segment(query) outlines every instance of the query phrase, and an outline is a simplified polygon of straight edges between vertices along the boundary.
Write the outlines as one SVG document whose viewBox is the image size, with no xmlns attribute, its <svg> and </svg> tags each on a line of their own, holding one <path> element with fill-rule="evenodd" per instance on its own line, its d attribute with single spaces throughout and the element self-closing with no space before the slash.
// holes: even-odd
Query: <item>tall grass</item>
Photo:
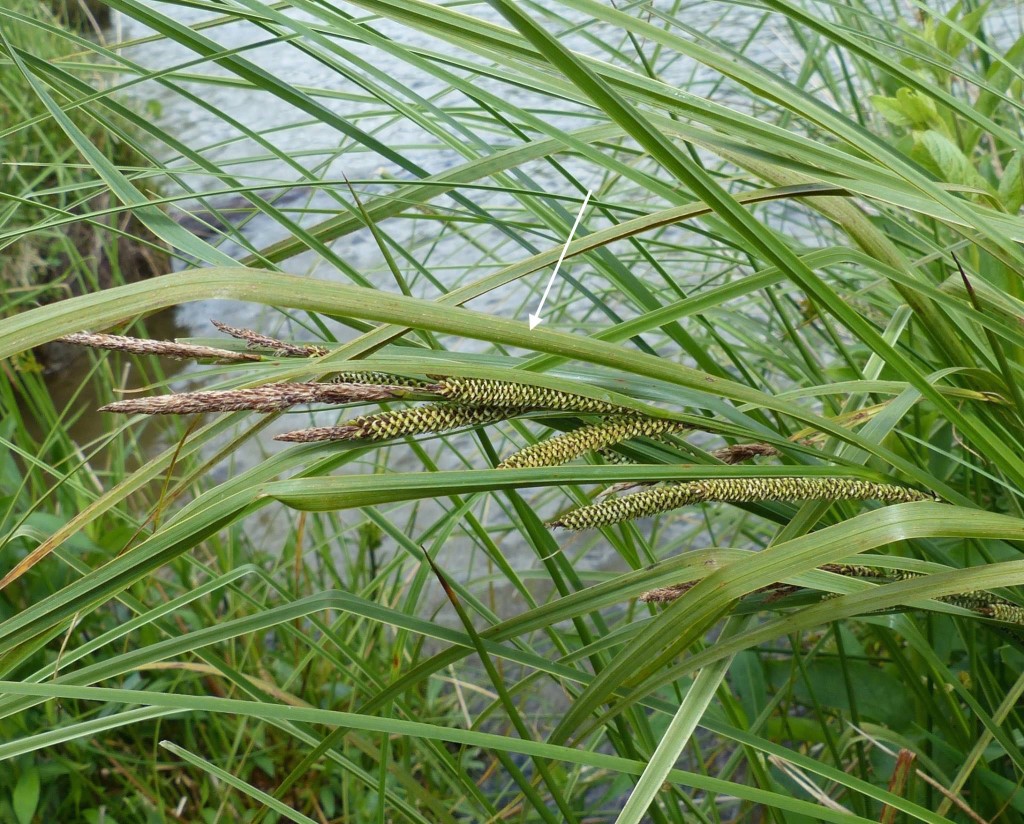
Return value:
<svg viewBox="0 0 1024 824">
<path fill-rule="evenodd" d="M 589 406 L 513 409 L 499 423 L 409 438 L 274 446 L 273 435 L 374 410 L 231 414 L 174 424 L 139 443 L 153 421 L 108 419 L 102 438 L 82 446 L 68 437 L 66 416 L 36 412 L 45 434 L 32 435 L 23 410 L 46 409 L 47 397 L 31 373 L 2 385 L 4 462 L 0 467 L 5 613 L 0 624 L 0 713 L 10 820 L 496 821 L 1024 821 L 1019 590 L 1024 581 L 1022 331 L 1021 27 L 1010 6 L 895 7 L 768 0 L 759 4 L 452 3 L 394 0 L 199 3 L 108 0 L 110 7 L 154 32 L 116 47 L 74 38 L 108 81 L 96 92 L 60 62 L 41 61 L 17 40 L 45 25 L 16 10 L 0 11 L 4 67 L 26 78 L 46 115 L 21 114 L 5 133 L 56 124 L 74 147 L 75 193 L 106 191 L 193 270 L 21 311 L 0 324 L 0 357 L 12 358 L 69 332 L 123 328 L 154 311 L 201 300 L 203 313 L 261 304 L 258 332 L 324 344 L 330 353 L 297 360 L 265 348 L 260 363 L 190 369 L 188 382 L 223 390 L 359 370 L 506 381 L 531 397 L 584 396 Z M 892 504 L 749 494 L 573 534 L 544 526 L 614 485 L 744 478 L 729 489 L 803 489 L 811 478 L 854 479 L 922 490 L 940 500 Z M 595 419 L 596 402 L 693 427 L 555 467 L 496 468 L 509 453 Z M 128 167 L 95 152 L 71 111 L 136 145 L 147 162 Z M 587 191 L 593 194 L 539 328 L 526 325 Z M 59 229 L 69 217 L 49 209 L 0 229 L 2 245 Z M 189 132 L 188 122 L 146 117 L 130 104 L 149 95 L 168 112 L 202 111 L 224 128 Z M 121 355 L 99 354 L 87 381 L 116 401 Z M 754 442 L 779 451 L 741 467 L 723 463 L 719 449 Z M 165 393 L 170 380 L 146 373 L 149 393 Z M 666 606 L 638 596 L 673 587 Z M 145 62 L 166 41 L 172 63 Z M 275 227 L 258 243 L 249 227 Z"/>
<path fill-rule="evenodd" d="M 3 199 L 0 223 L 6 231 L 0 278 L 10 296 L 3 310 L 8 313 L 38 300 L 55 300 L 166 270 L 168 263 L 164 251 L 130 214 L 111 209 L 112 192 L 97 184 L 91 167 L 81 161 L 62 126 L 49 115 L 45 100 L 39 96 L 31 78 L 9 59 L 0 68 L 0 143 L 3 147 L 0 182 Z M 104 76 L 88 58 L 90 44 L 83 36 L 71 43 L 58 15 L 62 3 L 50 4 L 21 0 L 6 3 L 6 13 L 18 17 L 18 24 L 4 26 L 5 48 L 17 48 L 31 62 L 56 66 L 66 73 L 68 86 L 52 88 L 53 100 L 66 107 L 68 122 L 95 153 L 128 171 L 145 163 L 148 155 L 136 142 L 139 136 L 122 117 L 99 123 L 77 101 L 82 91 L 105 86 Z M 85 26 L 96 24 L 95 13 L 86 14 L 86 6 L 75 3 L 64 11 Z"/>
</svg>

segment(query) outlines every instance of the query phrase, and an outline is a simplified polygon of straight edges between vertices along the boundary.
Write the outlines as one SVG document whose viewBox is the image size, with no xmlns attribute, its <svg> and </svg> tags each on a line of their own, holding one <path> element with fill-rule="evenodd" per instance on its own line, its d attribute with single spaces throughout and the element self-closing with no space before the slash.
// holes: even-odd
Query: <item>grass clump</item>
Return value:
<svg viewBox="0 0 1024 824">
<path fill-rule="evenodd" d="M 47 815 L 157 820 L 704 822 L 1024 822 L 1022 730 L 1024 425 L 1019 172 L 1022 33 L 999 6 L 920 7 L 913 24 L 896 8 L 783 0 L 751 4 L 455 3 L 408 0 L 217 4 L 110 2 L 176 55 L 154 70 L 129 48 L 93 47 L 119 93 L 147 81 L 223 126 L 178 138 L 173 124 L 149 125 L 168 152 L 158 167 L 109 166 L 88 154 L 97 190 L 117 193 L 193 270 L 20 313 L 0 322 L 0 358 L 87 328 L 150 339 L 133 320 L 164 307 L 214 300 L 273 308 L 204 339 L 206 319 L 175 345 L 250 354 L 167 377 L 138 346 L 90 351 L 90 398 L 56 407 L 35 378 L 0 383 L 2 418 L 0 707 L 10 796 L 48 781 Z M 205 417 L 130 421 L 103 414 L 92 438 L 72 439 L 68 423 L 113 400 L 121 410 L 156 411 L 154 401 Z M 169 209 L 193 209 L 201 237 L 159 217 L 136 185 L 163 170 L 174 176 Z M 526 323 L 585 198 L 588 202 L 538 329 Z M 106 130 L 119 135 L 106 104 L 64 87 Z M 141 398 L 120 398 L 126 363 L 143 372 Z M 51 84 L 46 67 L 21 59 L 17 71 Z M 244 95 L 261 118 L 242 118 L 229 102 Z M 577 519 L 584 533 L 550 531 L 544 523 Z M 55 229 L 52 218 L 34 218 L 27 236 Z M 77 183 L 86 217 L 100 216 Z"/>
</svg>

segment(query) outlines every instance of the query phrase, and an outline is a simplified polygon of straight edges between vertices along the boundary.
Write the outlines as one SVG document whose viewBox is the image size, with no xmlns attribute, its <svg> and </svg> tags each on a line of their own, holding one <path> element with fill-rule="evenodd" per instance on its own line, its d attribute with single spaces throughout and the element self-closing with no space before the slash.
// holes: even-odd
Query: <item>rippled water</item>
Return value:
<svg viewBox="0 0 1024 824">
<path fill-rule="evenodd" d="M 411 179 L 410 173 L 370 151 L 348 151 L 348 141 L 330 124 L 314 121 L 282 99 L 233 87 L 185 83 L 184 87 L 209 107 L 153 82 L 140 87 L 140 97 L 159 105 L 161 125 L 188 145 L 243 177 L 243 184 L 260 179 L 292 193 L 291 206 L 301 204 L 312 213 L 339 211 L 333 192 L 349 197 L 341 182 L 344 176 L 352 180 Z M 358 92 L 358 86 L 288 43 L 275 43 L 245 51 L 243 57 L 285 82 L 343 95 Z M 438 141 L 409 121 L 381 116 L 356 121 L 384 143 L 398 147 L 408 159 L 435 174 L 460 164 L 464 158 L 456 150 L 439 148 Z M 712 33 L 737 46 L 743 45 L 760 11 L 713 2 L 695 3 L 683 16 L 696 29 Z M 385 78 L 428 99 L 445 91 L 445 84 L 405 62 L 365 46 L 346 42 L 343 46 Z M 395 284 L 369 232 L 349 234 L 335 250 L 350 266 L 386 289 Z M 792 37 L 778 24 L 766 24 L 744 51 L 758 62 L 784 72 L 796 58 Z M 459 255 L 467 256 L 456 237 L 430 253 L 437 277 L 450 289 L 475 275 L 476 255 L 459 266 Z M 265 320 L 259 307 L 214 307 L 195 303 L 182 311 L 182 321 L 205 335 L 207 318 L 218 313 L 227 321 L 249 326 Z M 709 91 L 717 79 L 708 69 L 682 57 L 658 68 L 664 80 L 700 94 Z M 163 39 L 125 52 L 148 68 L 167 68 L 194 58 L 192 53 Z M 486 79 L 479 83 L 521 107 L 544 105 L 548 122 L 567 130 L 580 127 L 577 116 L 550 111 L 550 101 Z M 243 21 L 203 31 L 225 49 L 239 49 L 267 38 L 266 33 Z M 253 248 L 261 248 L 290 235 L 287 229 L 258 214 L 241 231 Z M 418 32 L 385 22 L 374 27 L 410 48 L 438 49 L 437 42 Z M 288 271 L 347 281 L 348 277 L 321 260 L 307 256 L 288 261 Z M 532 183 L 543 189 L 578 196 L 547 164 L 533 164 L 528 168 Z M 410 220 L 391 220 L 385 224 L 396 245 L 423 246 L 422 227 Z M 352 119 L 383 107 L 350 100 L 317 98 L 335 113 Z M 489 312 L 520 304 L 514 287 L 476 301 L 473 307 Z M 266 157 L 267 149 L 244 135 L 243 127 L 262 133 L 279 151 L 308 170 L 308 177 L 283 160 Z M 183 179 L 198 193 L 216 190 L 223 184 L 211 175 L 187 174 Z M 123 39 L 143 38 L 149 30 L 124 16 L 118 22 Z M 592 42 L 577 34 L 566 38 L 568 44 L 601 59 L 608 56 Z M 210 16 L 201 10 L 173 7 L 174 19 L 194 25 Z M 602 42 L 617 43 L 623 37 L 603 24 L 588 29 Z M 716 91 L 716 100 L 742 106 L 742 97 L 725 85 Z M 189 71 L 229 78 L 228 70 L 206 63 Z M 585 183 L 598 181 L 594 170 L 566 161 Z M 503 203 L 501 195 L 474 194 L 472 199 L 484 206 Z M 221 248 L 233 257 L 244 257 L 245 249 L 229 240 Z M 168 151 L 162 159 L 173 169 L 187 164 Z M 495 17 L 487 6 L 473 6 L 473 15 Z M 309 187 L 310 181 L 337 180 L 326 189 Z M 495 231 L 495 246 L 514 253 Z M 369 182 L 358 187 L 363 198 L 375 189 Z M 479 154 L 499 147 L 474 146 Z M 231 203 L 231 198 L 215 197 L 213 203 Z M 433 289 L 424 283 L 418 290 L 424 295 Z M 170 11 L 166 4 L 152 3 L 153 8 Z M 302 222 L 313 223 L 323 215 L 315 214 Z M 553 240 L 538 243 L 542 248 L 555 244 Z"/>
</svg>

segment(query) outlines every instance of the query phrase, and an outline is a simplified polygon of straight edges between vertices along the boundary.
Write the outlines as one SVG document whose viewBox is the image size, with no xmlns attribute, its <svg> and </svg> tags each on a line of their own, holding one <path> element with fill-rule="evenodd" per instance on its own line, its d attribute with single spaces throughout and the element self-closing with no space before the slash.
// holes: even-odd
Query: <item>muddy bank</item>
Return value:
<svg viewBox="0 0 1024 824">
<path fill-rule="evenodd" d="M 110 25 L 112 17 L 110 8 L 100 0 L 49 0 L 50 9 L 68 26 L 75 29 L 87 31 L 95 28 L 103 29 Z"/>
<path fill-rule="evenodd" d="M 162 243 L 109 193 L 97 187 L 97 176 L 60 123 L 55 122 L 34 86 L 13 66 L 1 66 L 0 71 L 0 110 L 18 114 L 4 143 L 6 164 L 0 164 L 0 189 L 17 198 L 17 205 L 4 222 L 17 238 L 0 254 L 0 282 L 5 294 L 1 315 L 162 274 L 170 270 L 171 259 Z M 112 23 L 110 7 L 96 0 L 8 0 L 13 10 L 50 25 L 50 29 L 25 23 L 13 25 L 8 35 L 14 44 L 46 62 L 59 62 L 81 51 L 80 45 L 51 28 L 55 21 L 86 35 L 102 36 L 102 28 Z M 66 112 L 77 128 L 112 164 L 125 169 L 144 167 L 149 161 L 123 134 L 135 135 L 140 143 L 144 139 L 126 122 L 109 123 L 97 120 L 84 111 L 75 107 Z M 67 347 L 50 345 L 35 352 L 48 370 L 61 370 L 75 358 Z"/>
<path fill-rule="evenodd" d="M 93 217 L 69 224 L 49 246 L 33 249 L 26 253 L 34 256 L 36 265 L 30 276 L 31 283 L 40 287 L 37 303 L 44 304 L 154 277 L 171 271 L 170 257 L 162 242 L 130 214 Z M 47 372 L 61 372 L 83 355 L 80 349 L 59 343 L 51 343 L 37 349 L 37 355 Z M 101 210 L 110 202 L 109 194 L 92 200 L 86 211 Z M 25 243 L 37 246 L 30 237 Z"/>
</svg>

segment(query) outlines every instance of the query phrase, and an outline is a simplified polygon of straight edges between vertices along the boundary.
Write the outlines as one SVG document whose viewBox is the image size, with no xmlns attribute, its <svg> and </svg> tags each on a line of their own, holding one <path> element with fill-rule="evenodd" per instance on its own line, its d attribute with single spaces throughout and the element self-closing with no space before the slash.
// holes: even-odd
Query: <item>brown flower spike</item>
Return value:
<svg viewBox="0 0 1024 824">
<path fill-rule="evenodd" d="M 306 358 L 325 355 L 330 351 L 324 347 L 312 344 L 292 344 L 270 337 L 249 329 L 233 327 L 215 320 L 211 320 L 212 324 L 220 331 L 231 336 L 245 341 L 249 347 L 256 347 L 270 349 L 277 355 L 281 356 Z"/>
<path fill-rule="evenodd" d="M 404 396 L 409 391 L 403 387 L 389 386 L 367 386 L 351 384 L 284 383 L 237 390 L 201 391 L 119 401 L 102 407 L 100 411 L 130 414 L 192 414 L 246 410 L 265 412 L 279 411 L 298 404 L 321 403 L 333 404 L 385 400 Z"/>
<path fill-rule="evenodd" d="M 61 342 L 93 348 L 127 352 L 133 354 L 156 355 L 179 360 L 198 359 L 214 359 L 220 361 L 260 361 L 261 357 L 257 354 L 237 352 L 211 347 L 179 343 L 172 341 L 156 341 L 125 336 L 96 333 L 81 332 L 67 335 L 57 339 Z"/>
</svg>

